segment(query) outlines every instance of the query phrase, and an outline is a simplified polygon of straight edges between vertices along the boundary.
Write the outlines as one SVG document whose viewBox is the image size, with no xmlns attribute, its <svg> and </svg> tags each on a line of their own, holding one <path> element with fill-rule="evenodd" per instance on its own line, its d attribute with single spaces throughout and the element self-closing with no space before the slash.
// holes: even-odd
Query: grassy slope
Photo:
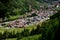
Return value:
<svg viewBox="0 0 60 40">
<path fill-rule="evenodd" d="M 6 30 L 10 32 L 13 31 L 18 32 L 16 31 L 21 32 L 24 30 L 24 28 L 13 28 L 7 29 L 3 27 L 1 29 L 0 27 L 0 32 L 2 32 L 6 31 Z M 26 26 L 25 29 L 30 29 L 29 30 L 31 31 L 34 27 L 35 30 L 37 26 L 39 24 L 40 26 L 41 24 L 41 22 L 38 23 L 38 24 L 34 24 Z"/>
<path fill-rule="evenodd" d="M 41 38 L 41 34 L 39 34 L 37 35 L 31 36 L 22 38 L 21 40 L 38 40 L 39 38 L 40 36 Z"/>
<path fill-rule="evenodd" d="M 2 32 L 6 31 L 6 30 L 10 32 L 13 31 L 18 32 L 16 31 L 21 32 L 25 29 L 24 28 L 11 28 L 9 29 L 4 28 L 0 28 L 0 32 Z M 29 29 L 30 31 L 34 28 L 35 30 L 36 26 L 34 23 L 34 25 L 30 25 L 26 27 L 25 28 L 26 29 Z"/>
<path fill-rule="evenodd" d="M 21 40 L 38 40 L 39 37 L 41 37 L 41 34 L 37 34 L 39 35 L 35 35 L 22 38 Z M 12 39 L 10 38 L 6 40 L 16 40 L 16 38 L 12 38 L 14 39 Z"/>
</svg>

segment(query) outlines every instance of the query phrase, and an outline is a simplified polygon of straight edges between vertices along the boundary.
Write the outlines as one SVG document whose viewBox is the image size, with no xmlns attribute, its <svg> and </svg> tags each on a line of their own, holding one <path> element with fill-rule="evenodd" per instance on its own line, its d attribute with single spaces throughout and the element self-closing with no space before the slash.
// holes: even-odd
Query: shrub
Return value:
<svg viewBox="0 0 60 40">
<path fill-rule="evenodd" d="M 4 38 L 2 39 L 6 39 L 9 35 L 9 32 L 7 31 L 4 32 L 2 37 Z"/>
<path fill-rule="evenodd" d="M 35 34 L 39 34 L 41 30 L 40 27 L 40 25 L 37 25 L 37 28 L 35 30 Z"/>
<path fill-rule="evenodd" d="M 22 31 L 21 35 L 23 35 L 25 37 L 29 36 L 30 34 L 28 29 L 24 29 L 24 31 Z"/>
<path fill-rule="evenodd" d="M 35 34 L 35 30 L 34 27 L 30 33 L 30 35 L 34 35 Z"/>
<path fill-rule="evenodd" d="M 17 32 L 16 34 L 17 40 L 22 39 L 23 35 L 22 37 L 21 33 Z"/>
<path fill-rule="evenodd" d="M 2 33 L 0 31 L 0 39 L 2 39 Z"/>
</svg>

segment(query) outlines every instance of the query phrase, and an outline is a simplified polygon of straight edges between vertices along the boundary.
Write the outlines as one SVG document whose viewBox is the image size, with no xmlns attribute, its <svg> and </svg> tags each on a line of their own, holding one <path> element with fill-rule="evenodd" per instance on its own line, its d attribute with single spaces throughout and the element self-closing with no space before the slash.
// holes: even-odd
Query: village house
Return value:
<svg viewBox="0 0 60 40">
<path fill-rule="evenodd" d="M 57 8 L 60 6 L 58 1 L 53 1 L 52 4 Z"/>
</svg>

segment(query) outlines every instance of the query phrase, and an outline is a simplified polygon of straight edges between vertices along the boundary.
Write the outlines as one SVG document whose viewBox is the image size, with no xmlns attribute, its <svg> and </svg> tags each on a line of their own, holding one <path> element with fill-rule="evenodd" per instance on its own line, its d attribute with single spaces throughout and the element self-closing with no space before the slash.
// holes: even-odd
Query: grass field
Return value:
<svg viewBox="0 0 60 40">
<path fill-rule="evenodd" d="M 37 35 L 31 36 L 22 38 L 21 40 L 38 40 L 39 38 L 40 36 L 41 38 L 41 34 L 39 34 Z"/>
<path fill-rule="evenodd" d="M 28 25 L 30 26 L 26 26 L 25 28 L 12 28 L 8 29 L 4 28 L 5 27 L 0 28 L 0 32 L 3 32 L 7 30 L 9 32 L 13 31 L 18 32 L 16 31 L 21 32 L 25 29 L 28 29 L 30 32 L 34 27 L 34 29 L 38 26 L 36 25 Z"/>
<path fill-rule="evenodd" d="M 28 36 L 29 37 L 24 37 L 21 39 L 19 40 L 37 40 L 43 35 L 39 34 L 38 35 Z M 11 38 L 13 39 L 10 38 L 5 40 L 16 40 L 18 38 Z"/>
<path fill-rule="evenodd" d="M 0 28 L 0 32 L 2 32 L 2 33 L 7 30 L 9 32 L 13 32 L 14 30 L 16 34 L 17 30 L 18 32 L 22 32 L 24 29 L 28 29 L 30 32 L 33 28 L 36 29 L 37 25 L 38 24 L 32 24 L 34 25 L 29 25 L 24 28 L 12 28 L 8 29 L 4 28 L 5 27 Z M 42 35 L 40 34 L 36 35 L 30 36 L 27 37 L 23 37 L 22 39 L 19 40 L 36 40 Z M 7 38 L 9 39 L 5 39 L 8 40 L 16 40 L 18 38 Z"/>
</svg>

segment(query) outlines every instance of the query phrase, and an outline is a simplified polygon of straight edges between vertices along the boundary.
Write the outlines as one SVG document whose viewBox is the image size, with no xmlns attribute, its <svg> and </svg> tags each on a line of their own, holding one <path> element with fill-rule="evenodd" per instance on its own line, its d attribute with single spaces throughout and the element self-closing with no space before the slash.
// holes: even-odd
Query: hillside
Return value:
<svg viewBox="0 0 60 40">
<path fill-rule="evenodd" d="M 7 1 L 3 0 L 0 0 L 0 18 L 3 18 L 3 21 L 5 17 L 5 20 L 9 20 L 10 17 L 11 19 L 12 20 L 11 16 L 12 17 L 14 18 L 12 19 L 17 19 L 19 17 L 17 16 L 23 15 L 27 12 L 31 11 L 32 7 L 34 9 L 39 9 L 39 2 L 38 2 L 35 0 L 5 0 Z"/>
<path fill-rule="evenodd" d="M 60 40 L 59 36 L 60 36 L 60 11 L 59 11 L 55 14 L 54 15 L 50 16 L 50 19 L 42 22 L 42 23 L 39 23 L 34 25 L 26 26 L 26 27 L 23 26 L 23 28 L 15 28 L 13 27 L 12 29 L 10 25 L 5 25 L 4 27 L 0 28 L 0 40 L 6 40 L 7 39 L 7 40 L 15 40 L 17 38 L 17 40 L 57 40 L 58 39 Z M 24 16 L 26 12 L 31 12 L 32 11 L 32 9 L 35 9 L 35 10 L 37 9 L 38 10 L 41 2 L 41 4 L 46 2 L 51 2 L 52 0 L 47 0 L 47 1 L 46 0 L 6 0 L 5 2 L 4 0 L 0 0 L 0 17 L 2 20 L 12 20 L 13 18 L 14 20 L 17 19 L 19 16 Z M 16 25 L 18 25 L 18 23 L 19 21 L 18 20 Z M 12 23 L 13 26 L 16 22 Z M 34 18 L 33 22 L 35 20 L 37 20 Z M 9 28 L 7 26 L 10 26 Z M 22 24 L 22 23 L 19 23 Z M 40 22 L 38 21 L 38 22 Z M 42 19 L 43 19 L 43 18 Z M 29 19 L 28 19 L 29 20 Z M 31 20 L 30 20 L 31 21 Z M 37 22 L 36 22 L 37 23 Z M 28 24 L 28 23 L 27 23 Z M 25 25 L 25 24 L 24 24 Z M 16 26 L 15 26 L 16 27 Z"/>
<path fill-rule="evenodd" d="M 60 37 L 60 32 L 59 34 L 60 28 L 60 11 L 57 11 L 59 12 L 50 17 L 50 20 L 47 21 L 43 23 L 42 28 L 43 26 L 45 30 L 42 35 L 42 40 L 56 40 L 59 39 L 60 40 L 59 35 Z M 43 38 L 44 38 L 45 39 L 43 39 Z"/>
<path fill-rule="evenodd" d="M 39 35 L 28 36 L 30 37 L 25 37 L 19 40 L 38 40 L 39 38 L 40 36 L 41 38 L 41 34 L 37 34 Z M 6 40 L 16 40 L 16 38 L 11 39 L 10 37 L 9 39 Z"/>
<path fill-rule="evenodd" d="M 57 40 L 57 39 L 60 39 L 59 36 L 60 36 L 60 32 L 59 31 L 60 31 L 60 18 L 59 19 L 60 15 L 57 14 L 60 14 L 60 11 L 58 11 L 59 12 L 52 16 L 52 15 L 50 19 L 44 22 L 41 25 L 38 25 L 36 26 L 37 28 L 35 30 L 34 28 L 31 31 L 29 31 L 30 28 L 28 27 L 28 28 L 26 28 L 22 32 L 18 32 L 22 30 L 17 31 L 15 35 L 15 31 L 12 31 L 10 32 L 8 30 L 4 31 L 3 35 L 2 33 L 0 33 L 0 39 L 4 38 L 3 39 L 9 39 L 10 40 L 11 39 L 11 40 L 13 39 L 13 40 L 15 40 L 16 38 L 20 40 L 21 39 L 22 40 L 26 39 L 26 40 Z M 39 34 L 41 34 L 41 37 L 38 36 Z M 33 35 L 37 35 L 37 37 Z M 35 39 L 36 37 L 37 39 Z M 9 34 L 7 35 L 7 34 Z M 6 35 L 4 36 L 4 35 Z M 34 37 L 32 38 L 32 37 Z M 57 15 L 58 15 L 58 16 Z M 56 16 L 56 17 L 55 16 Z M 35 27 L 35 26 L 34 26 Z M 17 28 L 18 29 L 18 28 Z M 22 28 L 23 29 L 23 28 Z M 28 29 L 29 28 L 29 29 Z M 15 30 L 15 29 L 14 29 Z M 34 39 L 33 38 L 34 38 Z"/>
<path fill-rule="evenodd" d="M 46 5 L 45 3 L 49 3 L 55 0 L 9 0 L 3 1 L 5 0 L 0 0 L 0 18 L 3 18 L 1 19 L 6 21 L 7 20 L 14 20 L 18 18 L 18 16 L 24 15 L 26 12 L 29 12 L 33 9 L 37 9 L 38 10 L 40 6 L 40 3 L 44 3 Z M 11 18 L 12 17 L 14 18 Z"/>
<path fill-rule="evenodd" d="M 50 17 L 51 19 L 60 18 L 60 11 L 57 11 L 59 12 Z"/>
</svg>

